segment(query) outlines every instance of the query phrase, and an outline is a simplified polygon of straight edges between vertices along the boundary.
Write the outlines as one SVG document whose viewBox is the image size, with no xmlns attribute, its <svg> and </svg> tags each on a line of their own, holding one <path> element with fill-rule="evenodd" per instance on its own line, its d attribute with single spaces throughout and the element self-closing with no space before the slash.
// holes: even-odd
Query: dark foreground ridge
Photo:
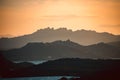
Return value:
<svg viewBox="0 0 120 80">
<path fill-rule="evenodd" d="M 28 63 L 20 64 L 16 64 L 11 62 L 7 60 L 1 55 L 0 56 L 0 77 L 3 78 L 20 77 L 27 77 L 44 76 L 80 76 L 80 79 L 75 79 L 78 80 L 118 80 L 120 79 L 119 75 L 120 71 L 120 60 L 114 60 L 110 59 L 108 60 L 96 59 L 98 60 L 91 59 L 87 59 L 71 58 L 65 58 L 54 60 L 48 61 L 41 64 L 35 65 Z M 73 80 L 75 80 L 74 78 Z"/>
</svg>

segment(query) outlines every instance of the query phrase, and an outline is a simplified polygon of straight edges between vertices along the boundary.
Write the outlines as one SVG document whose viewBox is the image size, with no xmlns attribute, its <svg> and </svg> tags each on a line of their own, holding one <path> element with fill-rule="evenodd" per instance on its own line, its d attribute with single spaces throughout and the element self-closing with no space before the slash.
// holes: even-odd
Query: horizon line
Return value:
<svg viewBox="0 0 120 80">
<path fill-rule="evenodd" d="M 69 28 L 63 27 L 56 28 L 52 27 L 49 26 L 49 27 L 42 28 L 38 29 L 31 33 L 20 35 L 17 36 L 9 34 L 1 35 L 0 34 L 0 39 L 3 38 L 13 38 L 25 36 L 33 34 L 37 32 L 38 31 L 47 29 L 54 30 L 65 29 L 72 32 L 80 31 L 84 30 L 82 31 L 88 31 L 95 32 L 100 34 L 105 33 L 110 34 L 116 36 L 120 36 L 120 34 L 115 34 L 108 32 L 102 31 L 104 32 L 99 32 L 94 30 L 88 29 L 89 30 L 85 29 L 80 29 L 74 30 Z M 6 36 L 6 35 L 10 35 L 11 36 Z"/>
</svg>

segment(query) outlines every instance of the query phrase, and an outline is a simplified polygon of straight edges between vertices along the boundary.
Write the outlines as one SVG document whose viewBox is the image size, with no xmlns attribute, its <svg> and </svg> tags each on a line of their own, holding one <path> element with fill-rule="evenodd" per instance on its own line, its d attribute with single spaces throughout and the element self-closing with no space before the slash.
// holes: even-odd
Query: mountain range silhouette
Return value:
<svg viewBox="0 0 120 80">
<path fill-rule="evenodd" d="M 77 43 L 73 42 L 69 40 L 63 41 L 60 40 L 52 42 L 48 43 L 38 42 L 33 43 L 29 43 L 24 46 L 20 48 L 14 49 L 3 51 L 2 52 L 5 57 L 9 60 L 14 61 L 29 61 L 44 60 L 48 60 L 62 58 L 92 58 L 105 59 L 120 58 L 120 48 L 116 46 L 110 45 L 112 44 L 107 44 L 102 42 L 100 43 L 87 46 L 84 46 Z"/>
<path fill-rule="evenodd" d="M 89 45 L 96 44 L 102 42 L 106 43 L 120 41 L 120 35 L 114 35 L 109 33 L 103 32 L 104 33 L 99 33 L 94 31 L 88 30 L 77 30 L 75 31 L 69 30 L 65 28 L 54 29 L 52 28 L 44 28 L 46 29 L 41 29 L 31 34 L 20 36 L 12 38 L 0 38 L 0 50 L 7 50 L 11 49 L 18 48 L 22 47 L 30 42 L 52 42 L 58 40 L 65 40 L 69 39 L 74 42 L 78 43 L 82 45 Z"/>
</svg>

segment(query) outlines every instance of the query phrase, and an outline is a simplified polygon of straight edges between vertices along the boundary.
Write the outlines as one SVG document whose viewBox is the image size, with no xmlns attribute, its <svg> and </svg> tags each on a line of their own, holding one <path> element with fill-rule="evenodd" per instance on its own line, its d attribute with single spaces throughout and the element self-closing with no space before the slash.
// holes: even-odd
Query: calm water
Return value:
<svg viewBox="0 0 120 80">
<path fill-rule="evenodd" d="M 63 77 L 63 76 L 51 76 L 52 77 L 48 76 L 50 77 L 31 77 L 19 78 L 9 78 L 5 79 L 7 78 L 1 79 L 0 80 L 58 80 L 62 77 Z M 72 78 L 72 76 L 65 76 L 64 77 L 69 78 Z"/>
<path fill-rule="evenodd" d="M 48 60 L 43 60 L 41 61 L 26 61 L 27 62 L 28 62 L 38 65 L 36 64 L 40 64 L 46 62 Z M 14 61 L 14 63 L 21 63 L 25 61 Z"/>
</svg>

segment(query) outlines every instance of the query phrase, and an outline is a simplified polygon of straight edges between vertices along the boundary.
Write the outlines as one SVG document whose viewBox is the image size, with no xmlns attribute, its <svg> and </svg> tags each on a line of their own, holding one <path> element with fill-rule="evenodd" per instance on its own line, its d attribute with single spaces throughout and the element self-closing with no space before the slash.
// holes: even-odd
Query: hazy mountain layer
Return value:
<svg viewBox="0 0 120 80">
<path fill-rule="evenodd" d="M 119 47 L 120 49 L 120 41 L 115 41 L 117 42 L 111 42 L 107 44 L 109 44 L 113 46 Z"/>
<path fill-rule="evenodd" d="M 19 48 L 25 45 L 30 42 L 50 42 L 58 40 L 65 40 L 69 39 L 82 45 L 88 45 L 95 44 L 101 42 L 107 43 L 110 42 L 120 41 L 120 36 L 114 35 L 107 33 L 98 33 L 94 31 L 80 30 L 75 31 L 69 30 L 68 30 L 65 28 L 56 29 L 56 30 L 52 28 L 47 28 L 45 29 L 41 29 L 31 34 L 17 37 L 13 38 L 1 38 L 0 41 L 0 50 L 4 50 L 8 49 Z"/>
<path fill-rule="evenodd" d="M 120 58 L 120 48 L 107 44 L 103 43 L 93 44 L 95 45 L 84 46 L 80 45 L 69 40 L 65 41 L 57 41 L 49 43 L 29 43 L 23 47 L 22 48 L 14 49 L 6 51 L 3 51 L 4 56 L 10 60 L 19 61 L 24 61 L 41 60 L 57 59 L 59 58 Z"/>
</svg>

